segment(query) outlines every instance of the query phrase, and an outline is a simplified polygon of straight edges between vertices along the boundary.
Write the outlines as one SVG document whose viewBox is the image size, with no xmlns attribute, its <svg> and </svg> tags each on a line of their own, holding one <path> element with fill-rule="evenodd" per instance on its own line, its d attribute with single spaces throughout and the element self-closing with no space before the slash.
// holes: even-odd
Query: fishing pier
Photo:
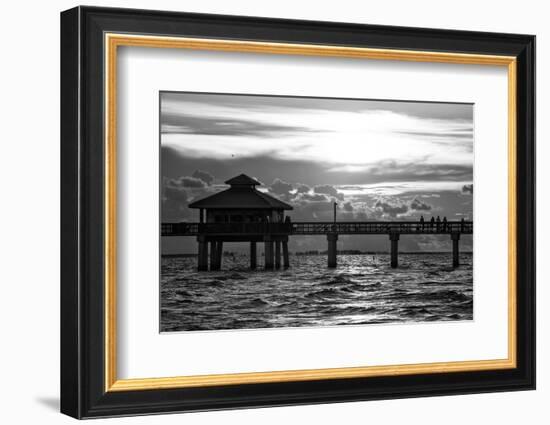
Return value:
<svg viewBox="0 0 550 425">
<path fill-rule="evenodd" d="M 452 242 L 452 267 L 459 267 L 459 242 L 462 234 L 473 234 L 473 222 L 464 220 L 439 222 L 429 221 L 384 221 L 332 222 L 291 222 L 289 218 L 284 216 L 284 210 L 292 210 L 291 206 L 268 194 L 259 191 L 255 188 L 259 182 L 243 174 L 225 182 L 231 188 L 192 203 L 188 206 L 199 210 L 199 222 L 189 223 L 161 223 L 161 233 L 162 237 L 175 236 L 189 236 L 198 238 L 198 271 L 204 271 L 221 269 L 224 242 L 248 242 L 250 246 L 250 269 L 257 268 L 257 243 L 264 243 L 264 267 L 268 270 L 289 267 L 288 239 L 293 236 L 327 235 L 327 265 L 332 268 L 337 266 L 337 243 L 339 235 L 387 235 L 390 243 L 391 261 L 391 268 L 398 268 L 398 246 L 401 235 L 449 235 Z"/>
</svg>

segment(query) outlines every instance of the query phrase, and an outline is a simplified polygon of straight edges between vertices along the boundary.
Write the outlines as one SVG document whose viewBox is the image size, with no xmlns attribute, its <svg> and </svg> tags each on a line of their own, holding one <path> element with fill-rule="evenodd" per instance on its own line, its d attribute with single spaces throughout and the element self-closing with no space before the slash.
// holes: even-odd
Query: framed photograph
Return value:
<svg viewBox="0 0 550 425">
<path fill-rule="evenodd" d="M 80 418 L 535 389 L 535 243 L 534 36 L 121 9 L 78 7 L 61 13 L 61 189 L 62 193 L 61 366 L 61 412 Z"/>
</svg>

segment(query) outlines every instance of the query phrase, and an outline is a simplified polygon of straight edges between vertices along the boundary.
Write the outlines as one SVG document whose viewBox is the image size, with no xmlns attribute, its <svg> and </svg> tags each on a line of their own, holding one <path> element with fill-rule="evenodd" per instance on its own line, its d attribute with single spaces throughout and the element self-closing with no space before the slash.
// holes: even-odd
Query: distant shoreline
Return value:
<svg viewBox="0 0 550 425">
<path fill-rule="evenodd" d="M 368 251 L 364 252 L 360 251 L 338 251 L 337 255 L 390 255 L 390 251 L 374 251 L 370 252 Z M 422 255 L 445 254 L 449 254 L 453 251 L 416 251 L 410 252 L 404 251 L 399 253 L 399 255 Z M 198 254 L 192 253 L 183 253 L 179 254 L 162 254 L 161 258 L 196 258 Z M 323 256 L 328 255 L 326 251 L 322 252 L 302 252 L 290 253 L 291 256 Z M 245 253 L 233 252 L 224 252 L 223 257 L 229 257 L 239 255 L 249 255 Z M 473 255 L 473 252 L 469 251 L 460 252 L 460 255 Z"/>
</svg>

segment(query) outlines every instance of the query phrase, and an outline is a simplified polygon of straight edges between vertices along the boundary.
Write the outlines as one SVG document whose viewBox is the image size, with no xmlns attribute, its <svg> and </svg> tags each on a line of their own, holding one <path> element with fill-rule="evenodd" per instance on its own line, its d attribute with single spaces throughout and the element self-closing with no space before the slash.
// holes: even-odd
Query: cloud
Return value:
<svg viewBox="0 0 550 425">
<path fill-rule="evenodd" d="M 291 190 L 292 192 L 293 188 L 292 184 L 286 182 L 278 178 L 276 178 L 273 182 L 270 187 L 271 191 L 276 194 L 288 194 Z"/>
<path fill-rule="evenodd" d="M 338 192 L 335 188 L 329 185 L 323 185 L 315 187 L 312 194 L 309 186 L 301 184 L 297 184 L 298 188 L 292 193 L 294 197 L 290 200 L 294 207 L 292 214 L 293 220 L 316 221 L 328 221 L 333 219 L 334 204 L 333 201 L 335 196 L 343 200 L 343 194 Z"/>
<path fill-rule="evenodd" d="M 194 177 L 188 176 L 184 176 L 174 181 L 176 185 L 178 185 L 184 188 L 202 188 L 206 186 L 206 183 L 201 179 Z"/>
<path fill-rule="evenodd" d="M 410 204 L 410 208 L 411 210 L 422 211 L 430 211 L 432 208 L 432 206 L 419 200 L 415 197 L 412 202 Z"/>
<path fill-rule="evenodd" d="M 424 158 L 421 162 L 410 162 L 390 160 L 385 160 L 379 161 L 373 164 L 355 165 L 343 165 L 332 167 L 328 170 L 332 173 L 344 173 L 348 174 L 347 183 L 351 184 L 356 183 L 363 183 L 394 182 L 399 181 L 403 182 L 410 181 L 468 181 L 472 179 L 473 168 L 471 165 L 436 163 L 428 163 L 424 162 L 428 158 Z M 352 178 L 353 173 L 358 177 Z"/>
<path fill-rule="evenodd" d="M 194 178 L 202 180 L 206 185 L 210 186 L 214 181 L 214 176 L 208 172 L 199 170 L 195 170 L 192 175 Z"/>
<path fill-rule="evenodd" d="M 165 186 L 164 191 L 164 198 L 168 200 L 172 200 L 176 201 L 183 202 L 187 201 L 188 196 L 186 191 L 183 187 L 169 184 Z"/>
<path fill-rule="evenodd" d="M 362 211 L 355 213 L 355 219 L 359 221 L 366 221 L 368 218 L 368 216 L 366 212 Z"/>
<path fill-rule="evenodd" d="M 186 189 L 177 182 L 179 181 L 172 179 L 164 179 L 163 182 L 162 213 L 162 221 L 169 222 L 175 222 L 183 220 L 186 215 L 188 195 Z"/>
<path fill-rule="evenodd" d="M 197 170 L 191 176 L 183 176 L 175 178 L 171 178 L 164 176 L 162 180 L 162 193 L 161 218 L 163 222 L 177 222 L 185 220 L 192 220 L 194 216 L 193 211 L 187 207 L 189 203 L 219 191 L 220 187 L 209 185 L 206 180 L 212 183 L 215 177 L 209 173 Z M 193 176 L 200 176 L 200 178 Z"/>
<path fill-rule="evenodd" d="M 383 213 L 395 218 L 398 215 L 407 213 L 410 207 L 406 204 L 391 204 L 385 201 L 378 200 L 375 205 L 375 207 L 383 212 Z"/>
<path fill-rule="evenodd" d="M 349 201 L 343 204 L 343 207 L 344 211 L 351 212 L 355 209 L 354 208 L 353 204 Z"/>
<path fill-rule="evenodd" d="M 473 114 L 473 105 L 465 103 L 429 102 L 402 101 L 398 102 L 389 100 L 342 99 L 315 97 L 255 96 L 228 94 L 216 94 L 179 92 L 162 92 L 161 102 L 166 109 L 182 111 L 189 110 L 190 107 L 209 108 L 222 108 L 226 110 L 253 112 L 266 112 L 287 114 L 295 112 L 312 111 L 341 112 L 349 112 L 358 113 L 368 111 L 386 111 L 424 119 L 449 121 L 453 123 L 471 122 Z"/>
<path fill-rule="evenodd" d="M 299 202 L 301 201 L 308 202 L 328 202 L 329 198 L 325 195 L 316 193 L 312 194 L 306 193 L 297 194 L 297 197 L 294 199 Z"/>
<path fill-rule="evenodd" d="M 326 181 L 345 193 L 356 186 L 364 189 L 364 185 L 377 185 L 379 195 L 387 195 L 412 190 L 413 187 L 424 193 L 437 193 L 441 190 L 451 190 L 460 192 L 463 185 L 472 181 L 472 166 L 436 164 L 418 164 L 410 162 L 378 162 L 367 167 L 361 167 L 362 172 L 334 171 L 333 165 L 308 160 L 300 161 L 290 161 L 278 159 L 271 156 L 261 156 L 245 157 L 239 156 L 222 159 L 215 157 L 195 157 L 189 156 L 173 147 L 162 146 L 162 174 L 174 178 L 181 175 L 182 170 L 208 170 L 219 179 L 225 180 L 243 172 L 251 176 L 255 176 L 266 182 L 271 182 L 278 177 L 293 184 L 297 193 L 310 192 L 314 185 Z M 371 173 L 369 169 L 372 165 L 376 169 Z M 367 188 L 372 193 L 373 187 Z"/>
<path fill-rule="evenodd" d="M 188 134 L 218 136 L 239 136 L 278 137 L 283 133 L 315 133 L 319 131 L 311 128 L 264 122 L 259 120 L 243 119 L 226 116 L 198 116 L 181 113 L 181 114 L 163 111 L 161 118 L 161 132 L 164 134 Z"/>
<path fill-rule="evenodd" d="M 296 192 L 299 193 L 308 193 L 311 189 L 310 187 L 304 184 L 300 183 L 299 182 L 296 186 Z"/>
<path fill-rule="evenodd" d="M 300 204 L 299 208 L 292 211 L 293 221 L 297 221 L 301 220 L 308 221 L 314 220 L 319 221 L 328 221 L 332 219 L 333 215 L 333 203 L 326 200 L 326 196 L 323 201 L 311 201 L 305 202 Z M 325 196 L 320 194 L 318 195 L 310 195 L 313 196 L 318 196 L 322 197 Z"/>
<path fill-rule="evenodd" d="M 469 126 L 470 127 L 464 128 L 453 128 L 444 130 L 434 131 L 416 131 L 412 130 L 406 131 L 397 131 L 396 133 L 408 136 L 418 137 L 425 138 L 437 138 L 450 139 L 454 138 L 463 139 L 470 142 L 473 140 L 473 128 Z"/>
<path fill-rule="evenodd" d="M 324 194 L 332 196 L 340 200 L 344 200 L 344 196 L 342 193 L 338 192 L 336 188 L 335 187 L 331 185 L 326 184 L 324 185 L 318 185 L 314 187 L 313 191 L 316 193 L 320 194 Z"/>
<path fill-rule="evenodd" d="M 192 163 L 184 174 L 190 174 L 194 169 L 210 170 L 217 178 L 230 178 L 239 161 L 247 164 L 239 170 L 250 175 L 260 175 L 267 183 L 278 177 L 292 183 L 301 182 L 312 187 L 317 184 L 347 185 L 395 182 L 411 182 L 456 183 L 455 191 L 460 191 L 462 185 L 472 181 L 472 152 L 473 106 L 469 104 L 309 98 L 162 92 L 161 97 L 161 145 L 173 147 Z M 375 149 L 364 140 L 375 140 Z M 447 143 L 447 149 L 441 149 L 440 143 Z M 174 173 L 181 174 L 181 168 Z"/>
<path fill-rule="evenodd" d="M 473 196 L 473 184 L 467 184 L 462 187 L 462 193 L 467 194 L 472 194 Z"/>
</svg>

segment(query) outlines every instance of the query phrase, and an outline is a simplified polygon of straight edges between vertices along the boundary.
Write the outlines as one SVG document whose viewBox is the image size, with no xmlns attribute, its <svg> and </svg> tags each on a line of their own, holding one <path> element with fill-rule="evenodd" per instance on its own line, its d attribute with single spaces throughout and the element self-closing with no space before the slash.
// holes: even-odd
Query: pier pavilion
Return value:
<svg viewBox="0 0 550 425">
<path fill-rule="evenodd" d="M 199 219 L 197 236 L 198 246 L 198 269 L 202 271 L 208 270 L 208 257 L 210 257 L 210 270 L 220 270 L 222 261 L 223 247 L 223 242 L 250 242 L 250 268 L 255 269 L 257 265 L 257 242 L 264 242 L 264 257 L 266 269 L 281 268 L 281 253 L 284 267 L 289 267 L 288 238 L 290 231 L 290 223 L 285 220 L 284 210 L 292 210 L 292 206 L 256 189 L 262 183 L 244 174 L 242 174 L 226 181 L 230 188 L 189 204 L 190 208 L 199 209 Z"/>
</svg>

